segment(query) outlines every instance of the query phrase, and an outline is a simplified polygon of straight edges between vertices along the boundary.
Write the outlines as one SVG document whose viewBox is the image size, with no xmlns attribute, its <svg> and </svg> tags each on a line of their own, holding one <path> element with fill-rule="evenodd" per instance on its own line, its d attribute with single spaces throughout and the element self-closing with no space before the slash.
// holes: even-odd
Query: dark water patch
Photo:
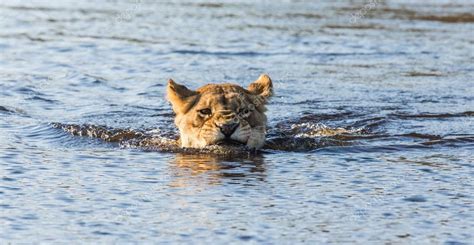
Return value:
<svg viewBox="0 0 474 245">
<path fill-rule="evenodd" d="M 165 42 L 158 40 L 152 40 L 141 38 L 137 38 L 122 36 L 110 36 L 96 35 L 76 34 L 57 32 L 56 34 L 59 38 L 64 37 L 68 37 L 86 39 L 104 40 L 119 41 L 132 43 L 143 44 L 162 44 Z"/>
<path fill-rule="evenodd" d="M 359 144 L 346 145 L 345 147 L 329 146 L 315 149 L 314 151 L 322 153 L 331 153 L 335 154 L 348 153 L 384 153 L 411 152 L 432 149 L 431 147 L 420 144 L 390 144 L 390 143 L 374 145 L 366 144 Z"/>
<path fill-rule="evenodd" d="M 49 38 L 34 36 L 27 34 L 16 34 L 12 35 L 5 35 L 1 37 L 4 38 L 18 39 L 19 37 L 24 38 L 25 38 L 30 41 L 35 42 L 48 42 L 54 40 L 50 38 Z"/>
<path fill-rule="evenodd" d="M 156 83 L 150 86 L 148 87 L 150 88 L 159 87 L 163 87 L 167 84 L 161 82 L 160 83 Z"/>
<path fill-rule="evenodd" d="M 161 111 L 165 111 L 170 113 L 172 112 L 169 112 L 169 109 L 165 108 L 160 108 L 147 106 L 137 105 L 128 105 L 128 107 L 132 108 L 141 109 L 139 110 L 153 111 L 157 111 L 155 112 Z M 172 115 L 174 114 L 170 114 Z"/>
<path fill-rule="evenodd" d="M 466 112 L 452 113 L 430 113 L 410 114 L 403 114 L 397 113 L 389 114 L 390 118 L 391 117 L 402 119 L 411 119 L 424 118 L 441 119 L 445 118 L 464 117 L 473 117 L 474 115 L 474 111 L 464 111 Z"/>
<path fill-rule="evenodd" d="M 433 145 L 437 145 L 454 146 L 464 146 L 473 145 L 474 141 L 474 135 L 470 136 L 455 136 L 457 137 L 450 136 L 439 139 L 432 140 L 425 142 L 421 144 L 429 146 Z"/>
<path fill-rule="evenodd" d="M 46 102 L 52 104 L 58 103 L 59 102 L 58 100 L 48 99 L 41 96 L 38 96 L 37 95 L 27 98 L 27 100 L 32 100 Z"/>
<path fill-rule="evenodd" d="M 287 13 L 285 16 L 285 17 L 290 18 L 296 18 L 313 19 L 319 19 L 323 18 L 323 16 L 318 14 L 312 13 Z"/>
<path fill-rule="evenodd" d="M 105 78 L 100 76 L 88 74 L 84 74 L 84 76 L 78 80 L 82 81 L 81 82 L 81 84 L 83 84 L 106 85 L 108 80 Z"/>
<path fill-rule="evenodd" d="M 35 220 L 39 219 L 37 215 L 33 214 L 28 214 L 21 216 L 20 219 L 29 220 Z"/>
<path fill-rule="evenodd" d="M 239 26 L 238 29 L 248 29 L 246 28 L 255 29 L 260 29 L 274 31 L 272 30 L 281 31 L 289 31 L 290 29 L 289 27 L 283 26 L 270 25 L 256 24 L 247 24 L 244 26 Z"/>
<path fill-rule="evenodd" d="M 13 109 L 8 108 L 4 106 L 0 106 L 0 113 L 9 114 L 14 114 L 16 111 Z"/>
<path fill-rule="evenodd" d="M 406 73 L 405 76 L 416 77 L 426 77 L 426 76 L 430 77 L 431 76 L 436 77 L 443 76 L 443 74 L 439 72 L 425 72 L 415 71 L 411 71 L 413 72 Z"/>
<path fill-rule="evenodd" d="M 388 118 L 384 117 L 372 117 L 370 118 L 358 120 L 351 124 L 349 124 L 350 129 L 351 128 L 360 128 L 362 133 L 369 134 L 370 137 L 370 132 L 373 132 L 384 125 L 384 124 L 388 123 Z"/>
<path fill-rule="evenodd" d="M 277 102 L 283 104 L 300 105 L 310 105 L 320 103 L 324 101 L 320 100 L 311 99 L 309 100 L 305 100 L 297 102 Z M 270 101 L 273 102 L 275 101 Z"/>
<path fill-rule="evenodd" d="M 289 125 L 299 123 L 303 123 L 312 122 L 312 123 L 325 121 L 330 120 L 341 120 L 356 116 L 355 112 L 351 111 L 344 111 L 346 112 L 328 113 L 320 113 L 318 114 L 310 112 L 304 112 L 302 116 L 300 118 L 288 120 L 277 124 L 277 127 L 281 127 L 285 125 Z"/>
<path fill-rule="evenodd" d="M 423 134 L 412 132 L 414 133 L 411 133 L 399 135 L 397 136 L 406 137 L 414 138 L 425 139 L 434 140 L 438 140 L 442 139 L 442 137 L 438 135 Z"/>
<path fill-rule="evenodd" d="M 93 232 L 92 233 L 92 234 L 102 236 L 109 236 L 114 234 L 110 232 L 100 231 L 95 231 Z"/>
<path fill-rule="evenodd" d="M 0 185 L 0 188 L 4 189 L 8 191 L 18 191 L 22 190 L 21 188 L 8 186 L 4 185 Z"/>
<path fill-rule="evenodd" d="M 443 243 L 445 245 L 466 245 L 470 244 L 465 242 L 455 241 L 450 240 Z"/>
<path fill-rule="evenodd" d="M 48 12 L 71 12 L 69 13 L 77 12 L 84 15 L 85 14 L 101 13 L 104 14 L 113 14 L 116 12 L 115 11 L 103 9 L 97 9 L 87 8 L 89 9 L 73 8 L 50 7 L 28 6 L 12 6 L 0 5 L 0 8 L 5 8 L 13 10 L 27 11 Z"/>
<path fill-rule="evenodd" d="M 209 51 L 199 50 L 201 51 L 195 50 L 175 50 L 170 53 L 182 54 L 199 55 L 224 56 L 268 56 L 273 55 L 275 54 L 250 51 L 233 52 L 219 51 Z"/>
<path fill-rule="evenodd" d="M 410 163 L 422 166 L 428 166 L 434 168 L 439 168 L 446 167 L 445 164 L 441 164 L 433 161 L 430 161 L 430 158 L 425 159 L 421 160 L 415 159 L 410 159 L 406 157 L 399 157 L 399 159 L 393 160 L 389 160 L 387 161 L 394 162 Z"/>
<path fill-rule="evenodd" d="M 379 25 L 327 25 L 323 27 L 325 28 L 336 29 L 348 29 L 369 30 L 382 30 L 387 29 L 386 27 Z"/>
<path fill-rule="evenodd" d="M 153 117 L 161 117 L 170 118 L 175 115 L 173 112 L 162 112 L 164 113 L 152 114 L 149 116 Z"/>
<path fill-rule="evenodd" d="M 349 56 L 356 56 L 354 57 L 361 56 L 399 56 L 408 55 L 412 54 L 407 52 L 401 51 L 398 51 L 394 52 L 364 52 L 366 53 L 360 52 L 355 52 L 343 53 L 333 52 L 317 53 L 313 53 L 308 55 L 311 56 L 321 56 L 325 57 L 325 56 L 329 57 L 332 56 L 336 57 Z"/>
<path fill-rule="evenodd" d="M 16 88 L 16 92 L 19 92 L 20 94 L 29 95 L 44 96 L 46 95 L 33 89 L 28 87 L 21 87 L 17 89 Z"/>
<path fill-rule="evenodd" d="M 224 4 L 222 3 L 200 3 L 196 4 L 196 6 L 206 8 L 220 8 L 224 7 Z"/>
<path fill-rule="evenodd" d="M 418 15 L 410 16 L 410 19 L 416 20 L 433 21 L 448 23 L 473 23 L 474 21 L 474 15 L 470 13 L 460 13 L 462 14 L 442 15 Z"/>
<path fill-rule="evenodd" d="M 181 49 L 169 52 L 172 54 L 198 55 L 215 56 L 235 56 L 250 57 L 254 57 L 287 56 L 289 55 L 294 56 L 320 57 L 329 57 L 362 56 L 391 56 L 408 55 L 412 53 L 400 51 L 394 52 L 346 52 L 348 53 L 340 52 L 335 52 L 305 53 L 291 52 L 293 53 L 279 52 L 267 52 L 245 51 L 233 51 L 235 52 L 227 51 L 217 51 L 195 50 L 188 50 Z"/>
<path fill-rule="evenodd" d="M 0 209 L 12 209 L 15 208 L 7 204 L 0 204 Z M 4 192 L 0 193 L 3 194 L 3 193 Z M 3 218 L 5 217 L 0 217 Z"/>
<path fill-rule="evenodd" d="M 404 201 L 413 202 L 425 202 L 428 200 L 423 196 L 419 195 L 415 195 L 413 196 L 407 197 L 403 199 Z"/>
<path fill-rule="evenodd" d="M 448 13 L 430 13 L 414 10 L 416 9 L 405 8 L 375 7 L 366 12 L 366 16 L 373 18 L 386 18 L 410 20 L 417 21 L 417 20 L 426 21 L 430 21 L 446 23 L 470 23 L 474 22 L 474 15 L 468 12 Z M 354 13 L 358 12 L 361 9 L 357 7 L 342 7 L 341 10 Z"/>
<path fill-rule="evenodd" d="M 426 173 L 433 173 L 435 172 L 431 169 L 427 168 L 422 168 L 420 169 L 419 170 Z"/>
<path fill-rule="evenodd" d="M 248 235 L 247 235 L 242 235 L 238 237 L 241 241 L 243 241 L 247 242 L 252 240 L 256 237 Z"/>
</svg>

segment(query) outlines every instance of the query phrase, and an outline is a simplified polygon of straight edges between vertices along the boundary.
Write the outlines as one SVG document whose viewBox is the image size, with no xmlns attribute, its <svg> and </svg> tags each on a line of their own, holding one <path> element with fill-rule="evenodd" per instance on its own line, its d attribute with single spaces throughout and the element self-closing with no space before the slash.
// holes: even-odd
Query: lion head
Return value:
<svg viewBox="0 0 474 245">
<path fill-rule="evenodd" d="M 171 104 L 176 115 L 175 119 L 175 123 L 179 130 L 181 145 L 183 147 L 200 148 L 211 145 L 222 144 L 228 143 L 233 144 L 238 143 L 253 149 L 259 149 L 264 145 L 267 119 L 264 113 L 266 111 L 265 104 L 273 92 L 272 81 L 268 75 L 261 75 L 256 81 L 252 83 L 245 89 L 238 85 L 226 83 L 227 84 L 208 84 L 194 91 L 169 79 L 167 89 L 167 97 Z"/>
</svg>

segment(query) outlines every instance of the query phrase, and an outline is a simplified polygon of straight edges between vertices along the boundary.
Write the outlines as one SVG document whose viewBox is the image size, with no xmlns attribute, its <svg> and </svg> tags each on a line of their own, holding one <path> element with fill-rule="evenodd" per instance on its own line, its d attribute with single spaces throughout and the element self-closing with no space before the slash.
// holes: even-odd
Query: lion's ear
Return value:
<svg viewBox="0 0 474 245">
<path fill-rule="evenodd" d="M 189 89 L 182 85 L 178 84 L 171 79 L 168 80 L 167 91 L 167 97 L 168 101 L 172 104 L 173 109 L 177 114 L 180 113 L 184 113 L 189 110 L 189 109 L 194 103 L 194 102 L 197 98 L 198 93 Z"/>
<path fill-rule="evenodd" d="M 257 80 L 249 85 L 248 89 L 252 94 L 261 96 L 265 99 L 267 99 L 273 95 L 273 87 L 271 79 L 268 75 L 264 74 L 262 74 Z"/>
</svg>

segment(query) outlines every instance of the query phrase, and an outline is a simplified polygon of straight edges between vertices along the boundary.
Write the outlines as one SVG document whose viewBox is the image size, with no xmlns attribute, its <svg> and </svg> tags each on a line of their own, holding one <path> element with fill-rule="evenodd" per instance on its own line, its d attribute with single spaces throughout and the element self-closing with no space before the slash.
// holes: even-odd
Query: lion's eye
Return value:
<svg viewBox="0 0 474 245">
<path fill-rule="evenodd" d="M 251 112 L 250 111 L 248 108 L 245 108 L 240 110 L 240 114 L 243 116 L 244 115 L 246 115 Z"/>
<path fill-rule="evenodd" d="M 202 109 L 198 111 L 200 114 L 206 115 L 210 115 L 211 114 L 211 110 L 207 108 L 206 109 Z"/>
</svg>

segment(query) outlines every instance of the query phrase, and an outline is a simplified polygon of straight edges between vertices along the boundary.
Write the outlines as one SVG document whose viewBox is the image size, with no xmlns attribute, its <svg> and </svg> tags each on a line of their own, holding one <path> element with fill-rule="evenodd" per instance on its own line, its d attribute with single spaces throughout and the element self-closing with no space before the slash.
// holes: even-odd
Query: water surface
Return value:
<svg viewBox="0 0 474 245">
<path fill-rule="evenodd" d="M 473 4 L 465 1 L 378 1 L 369 7 L 366 2 L 313 2 L 294 1 L 254 3 L 250 1 L 188 2 L 182 1 L 8 1 L 0 2 L 0 241 L 16 243 L 117 242 L 182 242 L 323 243 L 472 244 L 474 231 L 474 91 Z M 172 110 L 164 97 L 166 81 L 169 77 L 194 89 L 206 83 L 228 81 L 246 86 L 262 73 L 268 73 L 273 78 L 276 94 L 268 106 L 269 128 L 267 145 L 260 154 L 211 154 L 207 152 L 191 152 L 146 145 L 149 139 L 176 139 Z M 102 131 L 108 138 L 96 137 Z"/>
</svg>

